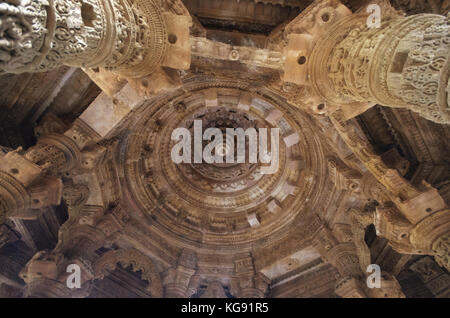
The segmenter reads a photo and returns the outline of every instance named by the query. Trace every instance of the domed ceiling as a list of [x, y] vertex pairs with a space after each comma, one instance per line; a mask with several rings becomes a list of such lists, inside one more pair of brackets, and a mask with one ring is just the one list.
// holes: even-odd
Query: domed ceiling
[[[130, 195], [131, 200], [154, 228], [171, 236], [180, 244], [208, 250], [249, 250], [253, 247], [281, 238], [296, 228], [298, 222], [307, 218], [313, 210], [326, 208], [327, 200], [320, 200], [320, 195], [330, 182], [326, 175], [325, 145], [319, 127], [307, 114], [295, 111], [293, 107], [263, 87], [255, 88], [242, 82], [204, 78], [192, 78], [183, 89], [160, 100], [146, 102], [136, 112], [132, 121], [133, 132], [121, 145], [120, 162], [124, 163], [117, 168], [124, 174], [122, 185]], [[175, 128], [184, 127], [193, 131], [194, 120], [202, 120], [204, 130], [209, 127], [244, 128], [280, 128], [279, 167], [274, 174], [261, 174], [261, 163], [216, 163], [208, 164], [185, 163], [175, 164], [170, 155], [175, 142], [170, 138]], [[231, 144], [225, 140], [224, 153]]]
[[[198, 275], [208, 281], [220, 280], [224, 286], [231, 286], [230, 276], [234, 276], [239, 262], [251, 257], [250, 267], [261, 271], [269, 278], [275, 278], [297, 269], [321, 264], [320, 255], [311, 245], [312, 235], [322, 224], [317, 212], [330, 219], [336, 218], [336, 209], [344, 211], [351, 207], [348, 197], [361, 195], [358, 188], [346, 193], [347, 185], [338, 190], [329, 171], [330, 163], [341, 162], [350, 152], [342, 142], [334, 143], [337, 133], [328, 121], [317, 121], [311, 115], [301, 111], [259, 81], [250, 82], [206, 75], [188, 74], [183, 78], [182, 88], [142, 102], [117, 129], [118, 139], [113, 139], [108, 153], [98, 169], [101, 196], [111, 198], [128, 216], [122, 237], [116, 242], [119, 246], [140, 245], [151, 251], [156, 263], [163, 268], [179, 259], [179, 253], [193, 253]], [[249, 138], [245, 139], [246, 159], [244, 163], [226, 163], [226, 155], [234, 144], [236, 160], [237, 142], [226, 138], [226, 128], [244, 129], [279, 128], [279, 161], [275, 173], [266, 174], [260, 169], [269, 167], [271, 163], [249, 163]], [[194, 121], [202, 121], [202, 131], [212, 127], [221, 129], [224, 135], [222, 153], [224, 163], [175, 163], [172, 158], [172, 151], [178, 140], [172, 138], [172, 132], [178, 128], [186, 128], [192, 136], [191, 153], [194, 158]], [[203, 148], [210, 142], [202, 140]]]
[[[32, 4], [39, 14], [52, 7], [55, 17], [39, 15], [39, 30], [55, 23], [55, 34], [29, 31], [44, 49], [26, 46], [26, 38], [18, 37], [18, 45], [28, 56], [6, 45], [0, 31], [0, 71], [47, 70], [42, 73], [0, 74], [0, 296], [72, 297], [449, 297], [448, 261], [450, 185], [450, 133], [445, 98], [448, 75], [448, 23], [449, 1], [377, 1], [387, 18], [379, 28], [366, 28], [367, 12], [361, 1], [308, 0], [119, 0], [46, 1], [38, 0], [34, 3], [10, 1], [0, 9], [15, 17], [12, 7]], [[212, 144], [202, 133], [213, 128], [224, 136], [216, 148], [216, 161], [194, 159]], [[366, 288], [367, 265], [378, 264], [382, 269], [383, 290]], [[66, 288], [67, 266], [81, 267], [83, 288]], [[243, 144], [246, 155], [239, 157], [239, 137], [227, 134], [229, 130], [250, 131]], [[181, 141], [190, 140], [184, 162], [173, 160]], [[267, 136], [267, 157], [250, 142]], [[432, 33], [434, 49], [429, 49], [417, 39], [429, 40]], [[179, 138], [175, 131], [184, 131], [190, 138]], [[425, 73], [415, 73], [417, 63]], [[435, 105], [439, 116], [430, 116]], [[76, 42], [63, 41], [62, 35]]]

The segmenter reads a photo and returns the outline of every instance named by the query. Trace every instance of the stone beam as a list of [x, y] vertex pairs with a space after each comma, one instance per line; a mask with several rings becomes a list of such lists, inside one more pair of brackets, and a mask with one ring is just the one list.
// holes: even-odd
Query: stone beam
[[196, 37], [192, 36], [190, 39], [191, 45], [191, 51], [193, 56], [214, 59], [239, 62], [250, 66], [267, 68], [281, 71], [284, 70], [284, 62], [285, 58], [281, 52], [279, 52], [267, 49], [260, 49], [252, 47], [236, 46], [211, 40], [201, 37]]

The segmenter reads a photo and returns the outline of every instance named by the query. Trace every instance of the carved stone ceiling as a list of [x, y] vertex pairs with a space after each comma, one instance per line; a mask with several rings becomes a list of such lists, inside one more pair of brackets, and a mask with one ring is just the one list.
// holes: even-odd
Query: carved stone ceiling
[[[199, 261], [199, 272], [207, 277], [222, 277], [237, 256], [254, 252], [256, 269], [267, 268], [268, 276], [278, 277], [306, 264], [297, 260], [305, 247], [305, 254], [317, 259], [317, 253], [311, 252], [308, 228], [317, 222], [315, 211], [330, 211], [330, 216], [324, 213], [323, 217], [336, 223], [336, 208], [344, 210], [349, 208], [345, 194], [335, 188], [326, 170], [329, 157], [339, 157], [340, 150], [330, 144], [326, 136], [327, 128], [305, 113], [296, 112], [294, 108], [262, 85], [255, 85], [242, 81], [221, 80], [210, 76], [194, 75], [185, 77], [183, 88], [148, 101], [135, 111], [120, 128], [120, 141], [115, 144], [111, 157], [102, 164], [99, 170], [106, 172], [100, 176], [104, 183], [102, 197], [110, 197], [120, 185], [121, 205], [131, 216], [130, 226], [124, 229], [126, 240], [138, 241], [142, 244], [158, 245], [161, 240], [165, 240], [164, 253], [156, 251], [162, 263], [171, 263], [174, 256], [170, 251], [185, 248], [195, 250]], [[192, 128], [195, 119], [202, 119], [204, 127], [280, 127], [280, 157], [279, 168], [276, 174], [261, 175], [261, 164], [185, 164], [177, 165], [171, 161], [171, 150], [174, 144], [170, 137], [173, 130], [179, 127]], [[291, 265], [273, 270], [271, 264], [281, 258], [289, 258], [293, 253]]]
[[[272, 97], [262, 90], [251, 89], [244, 83], [215, 80], [211, 78], [193, 78], [191, 83], [186, 84], [182, 91], [150, 104], [135, 114], [137, 120], [133, 120], [134, 133], [125, 143], [119, 162], [127, 163], [117, 168], [123, 171], [125, 177], [122, 186], [127, 189], [142, 212], [153, 219], [152, 225], [173, 235], [182, 242], [199, 248], [225, 250], [229, 249], [244, 251], [285, 235], [297, 226], [295, 220], [308, 219], [308, 211], [325, 208], [327, 202], [319, 199], [329, 182], [322, 168], [325, 164], [325, 146], [319, 136], [320, 130], [308, 116], [293, 113], [290, 106], [278, 98]], [[281, 131], [280, 156], [279, 168], [276, 174], [261, 174], [260, 164], [236, 164], [232, 165], [196, 164], [175, 165], [170, 158], [173, 143], [170, 139], [171, 131], [178, 127], [193, 127], [193, 120], [202, 118], [206, 130], [208, 126], [219, 127], [279, 127]], [[247, 216], [254, 214], [260, 226], [251, 229]], [[205, 107], [209, 93], [217, 96], [217, 100]]]
[[[195, 262], [198, 279], [208, 285], [204, 295], [226, 295], [217, 285], [231, 286], [230, 277], [239, 272], [240, 266], [262, 273], [271, 285], [276, 296], [335, 297], [334, 287], [339, 274], [321, 255], [310, 235], [325, 223], [334, 230], [340, 242], [352, 242], [350, 208], [367, 208], [364, 190], [355, 179], [361, 179], [367, 169], [344, 142], [328, 117], [315, 115], [288, 102], [291, 97], [308, 93], [279, 83], [280, 73], [276, 66], [239, 64], [229, 60], [213, 59], [200, 53], [192, 57], [192, 68], [187, 71], [177, 71], [178, 80], [141, 101], [101, 143], [103, 159], [93, 169], [87, 160], [86, 166], [64, 174], [65, 202], [58, 209], [71, 208], [68, 198], [89, 196], [86, 206], [107, 206], [107, 213], [120, 219], [121, 233], [108, 247], [107, 258], [117, 250], [134, 248], [152, 259], [161, 277], [169, 276], [188, 250], [196, 257], [186, 256], [188, 263]], [[91, 104], [105, 98], [99, 87], [81, 70], [65, 66], [45, 73], [0, 76], [0, 143], [7, 147], [31, 146], [40, 131], [53, 132], [69, 125]], [[379, 155], [389, 153], [384, 158], [387, 165], [415, 184], [425, 180], [440, 190], [449, 192], [450, 126], [434, 124], [405, 109], [394, 109], [378, 106], [349, 121], [360, 138], [373, 146]], [[184, 4], [195, 19], [191, 32], [217, 42], [251, 47], [257, 49], [272, 45], [275, 41], [277, 28], [299, 15], [313, 1], [291, 0], [251, 0], [229, 1], [183, 0]], [[175, 164], [170, 157], [174, 143], [171, 136], [173, 129], [181, 127], [193, 130], [194, 120], [202, 119], [203, 128], [280, 128], [280, 153], [279, 168], [275, 174], [262, 174], [262, 163], [220, 164]], [[104, 292], [116, 284], [111, 281], [135, 282], [138, 287], [125, 290], [123, 295], [144, 296], [152, 295], [134, 269], [119, 266], [109, 272], [108, 279], [96, 285], [91, 297], [111, 296]], [[403, 258], [383, 242], [374, 238], [372, 254], [398, 274], [403, 267], [418, 259]], [[446, 9], [445, 3], [437, 7], [433, 1], [395, 1], [391, 4], [409, 14], [421, 12], [438, 12]], [[78, 189], [77, 183], [90, 187], [89, 195]], [[339, 172], [351, 170], [350, 177], [342, 181]], [[342, 1], [352, 9], [359, 6], [357, 1]], [[53, 220], [50, 231], [54, 237], [59, 223]], [[144, 79], [138, 86], [144, 91], [149, 88]], [[406, 282], [412, 274], [403, 272], [401, 276]], [[106, 222], [102, 230], [107, 232], [112, 226]], [[36, 125], [36, 135], [27, 135]], [[87, 215], [87, 225], [95, 217]], [[29, 229], [19, 222], [22, 232]], [[65, 225], [70, 226], [74, 221], [70, 218]], [[32, 242], [31, 234], [23, 241]], [[190, 290], [191, 296], [199, 290]], [[250, 257], [250, 266], [245, 262]]]

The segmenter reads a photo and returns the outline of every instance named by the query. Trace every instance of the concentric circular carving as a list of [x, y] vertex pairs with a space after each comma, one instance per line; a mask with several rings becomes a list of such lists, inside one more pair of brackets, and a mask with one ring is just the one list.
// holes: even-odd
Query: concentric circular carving
[[[193, 182], [198, 186], [206, 185], [205, 191], [219, 192], [236, 191], [240, 188], [243, 189], [239, 185], [247, 185], [257, 178], [257, 163], [250, 163], [248, 150], [246, 153], [246, 159], [244, 163], [237, 163], [237, 140], [230, 140], [235, 138], [226, 134], [226, 129], [231, 128], [236, 129], [241, 128], [245, 131], [249, 128], [257, 128], [263, 126], [263, 122], [257, 123], [256, 117], [251, 117], [241, 111], [226, 106], [220, 107], [208, 108], [201, 107], [193, 117], [190, 113], [187, 118], [183, 120], [185, 128], [189, 129], [191, 136], [194, 136], [194, 120], [202, 121], [202, 131], [211, 128], [217, 128], [221, 130], [224, 138], [222, 147], [219, 151], [222, 156], [223, 163], [194, 163], [193, 158], [191, 164], [182, 165], [178, 167], [185, 176], [187, 180]], [[230, 151], [234, 151], [234, 163], [226, 163], [226, 156]], [[202, 144], [204, 148], [210, 142], [204, 140]], [[249, 140], [246, 138], [246, 151], [248, 147]], [[194, 155], [194, 150], [192, 146], [192, 152]]]
[[[201, 81], [197, 79], [191, 83], [185, 84], [184, 88], [163, 100], [147, 103], [136, 113], [133, 133], [128, 140], [124, 154], [126, 185], [141, 212], [149, 216], [149, 222], [177, 239], [182, 243], [209, 248], [218, 247], [241, 248], [245, 245], [249, 246], [257, 241], [264, 242], [273, 237], [282, 237], [293, 224], [293, 220], [300, 217], [305, 210], [311, 211], [310, 206], [317, 203], [325, 183], [325, 167], [320, 138], [315, 137], [317, 128], [311, 119], [288, 104], [265, 91], [247, 89], [246, 84], [228, 81], [208, 80]], [[248, 139], [246, 143], [246, 163], [173, 163], [171, 156], [172, 147], [178, 142], [171, 140], [172, 133], [177, 127], [192, 130], [194, 120], [202, 120], [202, 128], [218, 128], [224, 132], [228, 128], [254, 128], [259, 132], [261, 128], [267, 128], [269, 132], [274, 128], [280, 128], [279, 159], [279, 168], [274, 174], [263, 174], [262, 169], [270, 164], [248, 162]], [[230, 150], [232, 143], [224, 137], [223, 142], [223, 154]]]

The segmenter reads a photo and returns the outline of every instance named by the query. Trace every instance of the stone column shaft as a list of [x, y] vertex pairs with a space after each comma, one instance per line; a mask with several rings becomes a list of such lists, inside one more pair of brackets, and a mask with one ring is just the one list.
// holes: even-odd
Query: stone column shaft
[[394, 16], [390, 18], [388, 13], [383, 13], [380, 27], [369, 28], [366, 14], [351, 15], [339, 20], [317, 44], [311, 55], [310, 68], [313, 86], [321, 97], [330, 105], [340, 105], [343, 109], [347, 108], [347, 113], [351, 113], [350, 109], [358, 103], [382, 104], [386, 106], [407, 108], [418, 113], [426, 119], [439, 123], [450, 123], [450, 108], [446, 93], [449, 76], [449, 40], [450, 33], [449, 18], [439, 15], [423, 14], [406, 17]]
[[14, 73], [47, 71], [64, 64], [77, 67], [94, 68], [102, 67], [130, 77], [141, 77], [152, 73], [163, 61], [169, 44], [165, 18], [160, 5], [155, 0], [39, 0], [27, 1], [7, 0], [0, 4], [1, 21], [2, 32], [0, 36], [0, 71]]

